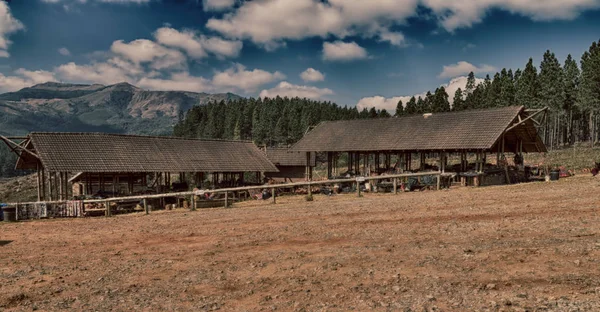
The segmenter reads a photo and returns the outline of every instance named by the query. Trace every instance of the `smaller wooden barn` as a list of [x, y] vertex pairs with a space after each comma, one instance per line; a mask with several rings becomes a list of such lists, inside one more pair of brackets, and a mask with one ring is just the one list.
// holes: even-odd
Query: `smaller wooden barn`
[[[38, 200], [53, 200], [66, 199], [73, 196], [73, 188], [71, 184], [81, 184], [80, 193], [87, 195], [100, 195], [115, 196], [141, 194], [151, 192], [161, 193], [173, 191], [174, 181], [193, 181], [189, 188], [202, 186], [207, 180], [213, 188], [244, 184], [245, 173], [256, 174], [257, 183], [263, 173], [279, 171], [258, 147], [249, 141], [214, 140], [98, 133], [55, 133], [33, 132], [18, 143], [6, 137], [1, 137], [19, 156], [15, 168], [36, 171], [38, 178]], [[174, 173], [179, 178], [171, 178]]]
[[[394, 171], [422, 171], [433, 169], [444, 172], [451, 171], [459, 173], [472, 172], [477, 175], [483, 175], [489, 166], [487, 154], [496, 155], [496, 164], [505, 163], [507, 153], [512, 153], [522, 159], [522, 153], [541, 153], [547, 150], [536, 129], [543, 123], [534, 118], [545, 114], [547, 109], [529, 110], [522, 106], [507, 107], [427, 114], [392, 118], [328, 121], [318, 124], [290, 149], [307, 154], [316, 152], [328, 154], [328, 176], [332, 175], [332, 165], [341, 154], [347, 154], [347, 163], [348, 171], [356, 175], [368, 175]], [[437, 165], [433, 168], [427, 168], [426, 158], [437, 157]], [[459, 163], [451, 167], [447, 165], [449, 156], [459, 159]], [[413, 167], [413, 157], [418, 161], [418, 167]], [[311, 179], [308, 168], [306, 178]]]
[[271, 172], [265, 173], [265, 177], [284, 182], [288, 181], [293, 183], [297, 180], [305, 180], [306, 168], [308, 167], [312, 169], [316, 166], [316, 153], [310, 153], [308, 160], [306, 154], [306, 153], [290, 150], [289, 148], [279, 148], [273, 147], [264, 149], [268, 159], [276, 166], [279, 172]]

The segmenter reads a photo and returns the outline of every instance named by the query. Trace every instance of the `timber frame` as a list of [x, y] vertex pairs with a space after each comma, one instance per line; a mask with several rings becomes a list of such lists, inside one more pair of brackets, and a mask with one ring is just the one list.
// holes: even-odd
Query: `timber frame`
[[93, 133], [38, 133], [34, 132], [25, 137], [14, 137], [0, 136], [0, 138], [18, 157], [16, 169], [35, 170], [37, 178], [38, 201], [48, 201], [65, 200], [75, 197], [117, 197], [121, 195], [137, 195], [153, 193], [157, 194], [183, 190], [187, 191], [189, 182], [195, 188], [211, 187], [216, 188], [243, 186], [247, 183], [261, 183], [263, 173], [279, 171], [253, 143], [245, 141], [206, 140]]

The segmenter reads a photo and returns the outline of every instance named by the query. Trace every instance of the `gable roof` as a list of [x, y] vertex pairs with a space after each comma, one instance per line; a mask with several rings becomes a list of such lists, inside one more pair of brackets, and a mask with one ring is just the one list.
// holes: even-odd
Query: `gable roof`
[[[508, 107], [428, 114], [430, 116], [421, 115], [393, 118], [349, 120], [324, 122], [318, 125], [291, 148], [296, 151], [314, 151], [318, 152], [331, 151], [335, 152], [356, 151], [414, 151], [491, 150], [495, 148], [505, 130], [520, 117], [525, 119], [527, 115], [521, 105], [517, 107]], [[545, 147], [537, 134], [533, 121], [529, 120], [522, 126], [527, 128], [527, 135], [515, 127], [515, 137], [524, 141], [523, 148], [524, 152], [546, 152]]]
[[[271, 162], [277, 166], [306, 166], [306, 153], [292, 150], [288, 148], [267, 148], [266, 151], [267, 157]], [[316, 154], [311, 152], [310, 166], [316, 166]]]
[[[244, 172], [248, 171], [277, 172], [279, 171], [251, 141], [236, 141], [189, 139], [170, 137], [143, 136], [99, 133], [51, 133], [33, 132], [28, 136], [30, 140], [26, 147], [36, 153], [45, 169], [51, 171], [88, 172]], [[32, 155], [18, 160], [17, 169], [35, 169], [36, 163], [31, 161]]]

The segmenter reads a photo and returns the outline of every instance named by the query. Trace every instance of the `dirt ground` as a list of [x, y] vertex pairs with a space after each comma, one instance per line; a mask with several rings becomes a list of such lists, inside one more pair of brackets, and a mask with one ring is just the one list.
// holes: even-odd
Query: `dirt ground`
[[231, 209], [207, 209], [195, 212], [181, 210], [97, 218], [50, 220], [0, 224], [0, 310], [52, 310], [65, 309], [107, 311], [143, 310], [198, 311], [210, 310], [249, 311], [271, 310], [294, 311], [398, 310], [403, 311], [587, 311], [600, 310], [600, 180], [587, 176], [578, 176], [556, 182], [480, 188], [454, 188], [450, 190], [393, 194], [367, 194], [362, 199], [352, 195], [316, 196], [314, 202], [305, 202], [302, 196], [279, 198], [276, 205], [260, 202], [240, 204]]

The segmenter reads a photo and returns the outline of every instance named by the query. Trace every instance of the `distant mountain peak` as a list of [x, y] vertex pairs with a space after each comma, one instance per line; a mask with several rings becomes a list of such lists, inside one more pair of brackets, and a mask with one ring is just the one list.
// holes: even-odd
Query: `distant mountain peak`
[[47, 82], [13, 92], [0, 94], [0, 129], [0, 133], [23, 134], [32, 131], [74, 131], [117, 132], [155, 134], [169, 134], [181, 111], [186, 111], [197, 105], [203, 105], [212, 101], [228, 101], [241, 98], [233, 93], [212, 94], [182, 91], [146, 91], [126, 82], [122, 82], [106, 86], [98, 84], [91, 85], [54, 82]]

